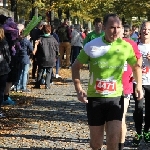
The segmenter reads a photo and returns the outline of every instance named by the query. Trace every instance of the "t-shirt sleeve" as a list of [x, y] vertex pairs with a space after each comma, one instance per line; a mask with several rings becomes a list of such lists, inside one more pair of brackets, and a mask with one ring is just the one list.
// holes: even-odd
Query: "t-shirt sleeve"
[[129, 47], [130, 50], [127, 58], [127, 63], [132, 66], [136, 64], [137, 63], [137, 59], [133, 48], [130, 44]]
[[80, 63], [85, 64], [89, 61], [89, 57], [85, 52], [83, 48], [80, 52], [80, 53], [77, 58], [77, 59]]

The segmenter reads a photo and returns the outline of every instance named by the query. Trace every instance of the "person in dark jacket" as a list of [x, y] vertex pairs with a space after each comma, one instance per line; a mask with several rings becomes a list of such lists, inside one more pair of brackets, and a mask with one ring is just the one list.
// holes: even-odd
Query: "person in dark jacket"
[[22, 92], [30, 92], [29, 88], [28, 90], [27, 88], [27, 84], [28, 76], [30, 61], [30, 57], [29, 59], [31, 52], [32, 54], [33, 48], [32, 44], [29, 40], [28, 41], [26, 37], [20, 37], [20, 47], [18, 52], [19, 60], [18, 60], [20, 64], [19, 73], [19, 80], [17, 84], [17, 90], [21, 91]]
[[[38, 26], [34, 28], [30, 33], [30, 35], [31, 39], [29, 40], [33, 43], [33, 47], [35, 45], [35, 41], [38, 40], [41, 35], [43, 35], [43, 30], [42, 32], [43, 25], [46, 23], [42, 21], [37, 25]], [[36, 77], [37, 63], [36, 55], [35, 54], [32, 58], [33, 62], [32, 63], [32, 79], [35, 79]]]
[[5, 39], [4, 31], [2, 27], [0, 27], [0, 118], [1, 118], [5, 117], [1, 110], [1, 106], [3, 101], [4, 96], [4, 92], [6, 84], [8, 73], [10, 72], [9, 63], [10, 60], [7, 59], [10, 59], [9, 48], [7, 41]]
[[50, 81], [53, 68], [56, 64], [56, 60], [58, 56], [59, 51], [59, 47], [58, 43], [55, 38], [51, 35], [51, 26], [49, 25], [44, 25], [42, 30], [43, 30], [44, 35], [41, 36], [40, 39], [35, 42], [35, 44], [33, 54], [37, 53], [36, 54], [38, 66], [38, 72], [37, 81], [35, 87], [36, 88], [40, 88], [42, 74], [45, 69], [46, 69], [46, 75], [45, 88], [48, 89], [50, 88]]

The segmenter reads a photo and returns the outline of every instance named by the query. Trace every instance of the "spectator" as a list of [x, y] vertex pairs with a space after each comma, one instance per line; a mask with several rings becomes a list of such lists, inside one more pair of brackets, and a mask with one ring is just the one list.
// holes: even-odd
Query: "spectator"
[[35, 52], [37, 56], [38, 70], [38, 75], [36, 84], [34, 88], [40, 88], [41, 80], [42, 75], [44, 70], [46, 69], [46, 74], [45, 89], [49, 89], [50, 87], [50, 83], [53, 67], [55, 66], [56, 62], [56, 58], [58, 57], [59, 47], [58, 43], [55, 39], [51, 34], [51, 26], [49, 25], [44, 25], [42, 30], [44, 34], [44, 35], [41, 36], [38, 41], [35, 42], [35, 45], [33, 53], [35, 56]]
[[[59, 76], [59, 71], [60, 61], [60, 57], [58, 55], [58, 58], [56, 60], [56, 73], [55, 77], [57, 78], [61, 78], [60, 74]], [[59, 38], [55, 31], [55, 28], [53, 28], [51, 34], [52, 36], [53, 34], [53, 36], [59, 44]], [[52, 82], [51, 81], [51, 83], [52, 83]]]
[[71, 34], [72, 39], [71, 40], [72, 50], [71, 65], [72, 65], [80, 52], [80, 51], [83, 47], [83, 41], [82, 36], [80, 30], [80, 25], [79, 24], [75, 24], [74, 27], [74, 29]]
[[[38, 27], [36, 27], [31, 31], [30, 35], [31, 39], [30, 39], [33, 44], [33, 47], [35, 45], [35, 41], [38, 40], [41, 35], [43, 35], [42, 29], [44, 24], [46, 24], [42, 21], [36, 26]], [[36, 75], [37, 65], [37, 61], [36, 56], [35, 54], [32, 58], [33, 62], [32, 63], [32, 79], [35, 79], [36, 77], [35, 73]]]
[[28, 73], [29, 71], [30, 59], [29, 57], [31, 52], [33, 51], [33, 47], [30, 41], [28, 40], [27, 39], [27, 38], [22, 36], [22, 33], [21, 33], [19, 41], [20, 41], [20, 47], [17, 48], [19, 48], [18, 52], [19, 50], [19, 61], [20, 65], [19, 72], [19, 80], [17, 84], [17, 90], [21, 91], [22, 92], [30, 92], [29, 88], [28, 90], [27, 87]]
[[[61, 67], [64, 66], [68, 68], [70, 67], [70, 60], [71, 46], [70, 41], [71, 43], [71, 31], [68, 25], [68, 21], [66, 18], [60, 27], [59, 27], [57, 32], [60, 42], [59, 48], [60, 56], [60, 65]], [[66, 54], [66, 64], [63, 63], [63, 59], [65, 52]]]
[[1, 118], [5, 117], [3, 113], [1, 111], [1, 104], [3, 103], [4, 93], [5, 88], [8, 74], [10, 71], [9, 65], [10, 59], [9, 47], [8, 44], [5, 39], [4, 31], [2, 27], [0, 27], [0, 118]]
[[138, 41], [138, 32], [136, 32], [136, 27], [137, 26], [133, 25], [131, 30], [131, 34], [130, 35], [132, 39], [136, 42]]

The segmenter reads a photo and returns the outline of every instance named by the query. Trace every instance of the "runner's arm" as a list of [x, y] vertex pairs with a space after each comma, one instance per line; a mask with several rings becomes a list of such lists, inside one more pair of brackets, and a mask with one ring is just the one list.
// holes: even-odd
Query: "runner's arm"
[[134, 78], [137, 84], [136, 85], [135, 94], [136, 92], [136, 97], [138, 97], [138, 100], [142, 99], [143, 97], [142, 82], [142, 70], [141, 66], [137, 63], [135, 65], [131, 66], [132, 68]]
[[[142, 79], [142, 57], [139, 57], [141, 58], [137, 59], [137, 64], [133, 66], [130, 67], [132, 67], [133, 75], [134, 78], [137, 83], [139, 79], [137, 78], [141, 78]], [[142, 85], [142, 80], [141, 82]], [[139, 76], [141, 77], [138, 77]]]
[[83, 65], [82, 63], [81, 63], [76, 59], [72, 66], [72, 80], [73, 80], [76, 92], [78, 93], [83, 90], [82, 89], [82, 88], [80, 80], [80, 70]]
[[77, 93], [78, 100], [84, 103], [88, 103], [87, 96], [86, 92], [83, 90], [81, 85], [80, 78], [80, 70], [83, 65], [82, 63], [81, 63], [76, 59], [73, 65], [72, 66], [72, 77], [75, 87], [75, 89]]

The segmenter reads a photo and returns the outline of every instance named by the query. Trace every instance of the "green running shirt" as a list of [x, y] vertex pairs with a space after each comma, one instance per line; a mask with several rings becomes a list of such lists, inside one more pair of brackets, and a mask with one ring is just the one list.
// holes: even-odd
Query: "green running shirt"
[[100, 37], [104, 35], [104, 32], [99, 33], [99, 34], [94, 31], [93, 31], [89, 33], [88, 34], [84, 40], [83, 42], [83, 46], [87, 43], [96, 38]]
[[124, 69], [124, 65], [127, 60], [128, 64], [132, 65], [136, 64], [137, 60], [133, 49], [131, 45], [127, 42], [126, 41], [119, 38], [115, 41], [111, 43], [107, 43], [104, 39], [104, 36], [95, 39], [85, 45], [83, 51], [82, 49], [79, 55], [78, 55], [77, 59], [80, 63], [85, 64], [89, 61], [90, 67], [90, 77], [88, 85], [87, 96], [90, 97], [117, 97], [122, 95], [123, 88], [122, 87], [122, 76]]

